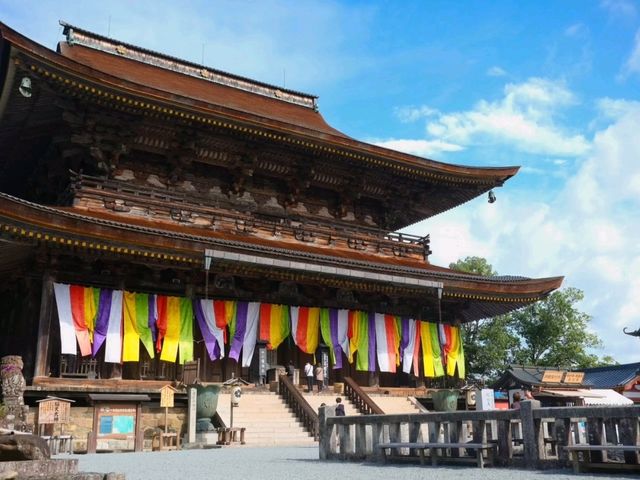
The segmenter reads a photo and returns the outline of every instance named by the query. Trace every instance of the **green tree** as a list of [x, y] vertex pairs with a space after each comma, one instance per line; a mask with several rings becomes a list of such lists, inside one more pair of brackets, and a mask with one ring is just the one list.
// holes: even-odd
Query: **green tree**
[[[476, 378], [494, 379], [503, 372], [510, 363], [545, 366], [558, 366], [566, 368], [580, 369], [600, 365], [610, 365], [616, 361], [607, 355], [601, 359], [588, 351], [602, 346], [597, 336], [588, 330], [591, 317], [577, 308], [576, 304], [584, 298], [583, 292], [578, 289], [569, 287], [552, 293], [545, 299], [514, 312], [493, 318], [464, 324], [464, 347], [470, 376]], [[449, 265], [450, 269], [487, 276], [497, 275], [494, 269], [483, 257], [467, 257]]]
[[591, 349], [601, 348], [602, 344], [597, 336], [588, 330], [591, 317], [587, 314], [578, 310], [575, 304], [584, 299], [583, 291], [569, 287], [553, 293], [543, 300], [511, 313], [512, 322], [511, 327], [521, 341], [515, 353], [515, 360], [519, 363], [530, 365], [551, 366], [578, 369], [587, 368], [598, 364], [598, 356], [587, 352]]
[[474, 256], [467, 256], [467, 257], [450, 264], [449, 268], [454, 270], [485, 276], [495, 276], [497, 273], [485, 258]]
[[[465, 356], [467, 364], [467, 370], [472, 377], [479, 378], [493, 378], [500, 374], [508, 365], [511, 360], [511, 353], [518, 344], [518, 340], [512, 332], [510, 326], [510, 317], [502, 315], [492, 319], [480, 320], [464, 324], [463, 329]], [[494, 276], [498, 274], [484, 257], [469, 256], [448, 266], [453, 270], [485, 276]]]

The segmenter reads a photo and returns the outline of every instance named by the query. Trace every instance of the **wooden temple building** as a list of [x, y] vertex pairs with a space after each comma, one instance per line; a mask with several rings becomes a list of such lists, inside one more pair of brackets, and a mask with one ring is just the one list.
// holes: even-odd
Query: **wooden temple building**
[[[204, 298], [377, 312], [452, 325], [496, 316], [539, 300], [561, 285], [562, 278], [484, 277], [457, 272], [430, 264], [430, 239], [396, 232], [404, 227], [456, 207], [499, 186], [517, 173], [518, 167], [482, 168], [447, 164], [394, 151], [355, 140], [328, 125], [319, 112], [315, 96], [258, 82], [127, 44], [64, 24], [65, 38], [53, 52], [0, 23], [0, 330], [0, 355], [22, 355], [25, 375], [32, 391], [59, 394], [80, 389], [84, 392], [129, 392], [180, 378], [180, 359], [171, 363], [150, 355], [140, 341], [138, 361], [105, 363], [103, 351], [92, 357], [61, 354], [61, 333], [53, 285], [62, 284], [198, 299]], [[220, 383], [234, 376], [250, 379], [250, 369], [227, 357], [212, 362], [194, 321], [193, 357], [199, 360], [201, 380]], [[358, 370], [344, 358], [341, 369], [330, 371], [330, 382], [349, 375], [360, 384], [408, 385], [416, 379], [407, 375]], [[267, 355], [269, 365], [294, 363], [299, 368], [313, 356], [297, 348], [289, 337]]]

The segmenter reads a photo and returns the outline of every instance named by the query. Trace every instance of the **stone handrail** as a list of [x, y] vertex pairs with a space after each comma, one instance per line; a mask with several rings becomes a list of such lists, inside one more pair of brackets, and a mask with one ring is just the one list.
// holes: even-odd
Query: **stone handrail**
[[317, 440], [318, 438], [318, 415], [295, 386], [288, 376], [284, 375], [279, 375], [279, 394], [284, 400], [287, 406], [292, 409], [297, 418], [301, 421], [307, 431]]
[[370, 398], [354, 380], [349, 377], [344, 378], [345, 387], [344, 391], [346, 397], [351, 401], [362, 414], [367, 415], [378, 414], [383, 415], [384, 413], [382, 409]]
[[[463, 444], [468, 443], [497, 443], [496, 464], [534, 468], [568, 466], [568, 456], [565, 446], [577, 444], [603, 445], [603, 449], [591, 453], [591, 461], [606, 460], [606, 445], [639, 445], [638, 433], [640, 429], [640, 406], [596, 407], [565, 407], [539, 408], [537, 401], [523, 401], [519, 410], [467, 411], [337, 417], [327, 415], [324, 407], [319, 410], [319, 453], [321, 459], [364, 460], [382, 460], [382, 450], [377, 447], [381, 443], [427, 442]], [[393, 449], [392, 454], [408, 458], [417, 457], [418, 453], [415, 449]], [[450, 457], [464, 457], [470, 450], [462, 447], [451, 449]], [[638, 458], [636, 452], [624, 452], [626, 463], [637, 464]], [[513, 452], [522, 445], [521, 451]]]

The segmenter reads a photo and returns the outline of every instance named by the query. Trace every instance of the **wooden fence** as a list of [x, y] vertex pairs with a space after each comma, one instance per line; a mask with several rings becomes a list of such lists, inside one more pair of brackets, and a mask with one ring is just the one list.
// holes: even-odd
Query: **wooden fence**
[[[540, 468], [552, 466], [566, 466], [569, 460], [565, 446], [578, 444], [603, 445], [600, 455], [606, 459], [607, 451], [606, 445], [640, 445], [639, 432], [640, 406], [610, 407], [566, 407], [540, 408], [538, 401], [523, 401], [520, 410], [466, 411], [385, 415], [369, 415], [338, 417], [326, 416], [324, 407], [319, 409], [319, 454], [321, 459], [360, 460], [383, 461], [383, 450], [377, 446], [383, 443], [450, 443], [461, 444], [460, 448], [451, 448], [449, 452], [451, 459], [474, 456], [473, 450], [464, 448], [463, 443], [495, 443], [497, 447], [495, 463], [499, 465], [512, 465]], [[391, 454], [400, 460], [418, 459], [418, 450], [411, 448], [393, 448]], [[638, 465], [638, 452], [628, 452], [618, 459], [613, 452], [609, 457], [624, 463]], [[598, 451], [590, 459], [598, 458]]]

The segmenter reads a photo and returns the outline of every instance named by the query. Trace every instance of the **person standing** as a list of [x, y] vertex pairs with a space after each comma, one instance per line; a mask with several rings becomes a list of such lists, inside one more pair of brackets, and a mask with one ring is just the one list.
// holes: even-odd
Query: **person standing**
[[318, 393], [321, 393], [323, 389], [324, 383], [324, 369], [323, 369], [321, 364], [318, 363], [315, 368], [315, 378], [318, 389]]
[[339, 396], [336, 400], [335, 412], [335, 416], [345, 416], [345, 408], [341, 398]]
[[294, 375], [295, 371], [295, 365], [292, 363], [294, 362], [290, 360], [287, 367], [287, 375], [293, 380]]
[[521, 394], [520, 392], [516, 392], [513, 394], [513, 398], [512, 409], [519, 410], [521, 407]]
[[307, 381], [307, 392], [309, 393], [313, 392], [314, 374], [313, 366], [312, 366], [310, 362], [307, 361], [305, 365], [304, 370]]

